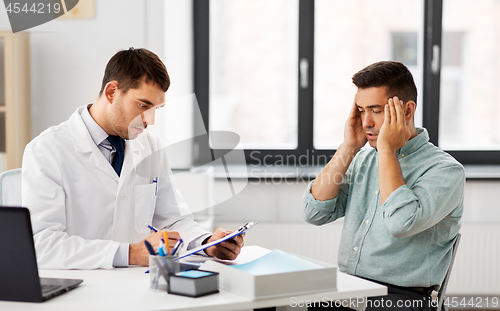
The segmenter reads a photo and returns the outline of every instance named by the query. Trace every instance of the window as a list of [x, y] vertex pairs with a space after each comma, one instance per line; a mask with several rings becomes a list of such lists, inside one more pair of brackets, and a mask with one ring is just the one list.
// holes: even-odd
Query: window
[[413, 67], [418, 65], [418, 33], [415, 31], [411, 32], [394, 32], [391, 34], [392, 40], [392, 59], [403, 63], [407, 66]]
[[463, 163], [500, 163], [500, 132], [495, 129], [496, 113], [500, 114], [500, 96], [494, 92], [500, 76], [498, 33], [500, 26], [493, 13], [499, 10], [500, 2], [493, 0], [482, 0], [475, 2], [464, 0], [410, 0], [406, 1], [392, 0], [375, 1], [369, 0], [194, 0], [195, 58], [195, 90], [205, 124], [211, 130], [227, 130], [239, 133], [249, 164], [325, 164], [343, 140], [343, 128], [356, 90], [350, 79], [353, 74], [371, 63], [382, 60], [397, 60], [407, 65], [414, 77], [419, 94], [415, 119], [416, 125], [427, 127], [432, 142], [449, 152]]
[[464, 41], [465, 33], [457, 31], [455, 32], [444, 32], [442, 39], [442, 61], [440, 91], [440, 121], [439, 128], [440, 146], [448, 150], [459, 150], [465, 148], [473, 142], [467, 136], [471, 129], [467, 129], [467, 121], [464, 114], [466, 109], [464, 102], [464, 66], [463, 59]]
[[468, 1], [444, 0], [443, 5], [443, 28], [440, 111], [440, 121], [439, 142], [442, 147], [448, 150], [500, 150], [500, 132], [498, 126], [498, 119], [500, 115], [500, 96], [498, 92], [498, 87], [500, 80], [500, 63], [498, 59], [500, 52], [500, 22], [496, 13], [500, 10], [500, 2], [493, 0], [480, 0], [472, 2]]
[[[314, 102], [314, 149], [336, 149], [343, 141], [343, 135], [344, 125], [352, 105], [356, 89], [351, 80], [353, 74], [372, 63], [382, 60], [394, 60], [403, 62], [413, 74], [418, 90], [422, 90], [421, 74], [423, 66], [422, 52], [423, 48], [423, 1], [400, 1], [396, 0], [376, 1], [368, 0], [346, 1], [316, 0], [314, 12]], [[417, 107], [416, 126], [421, 126], [421, 106]], [[396, 13], [399, 18], [393, 18]]]
[[250, 1], [218, 0], [210, 1], [209, 12], [209, 69], [209, 100], [210, 104], [209, 117], [209, 127], [212, 132], [224, 130], [238, 133], [241, 138], [241, 146], [245, 149], [297, 149], [297, 136], [298, 90], [296, 65], [298, 61], [298, 0], [254, 0]]

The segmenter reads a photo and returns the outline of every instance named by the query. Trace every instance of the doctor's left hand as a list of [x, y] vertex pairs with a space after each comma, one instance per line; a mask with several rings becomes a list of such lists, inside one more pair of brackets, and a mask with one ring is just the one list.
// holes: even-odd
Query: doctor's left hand
[[[219, 258], [225, 260], [235, 260], [244, 244], [243, 238], [244, 234], [242, 234], [233, 238], [211, 247], [207, 248], [205, 251], [207, 255]], [[232, 233], [232, 231], [228, 231], [222, 228], [218, 228], [211, 237], [204, 241], [203, 244], [209, 243]]]

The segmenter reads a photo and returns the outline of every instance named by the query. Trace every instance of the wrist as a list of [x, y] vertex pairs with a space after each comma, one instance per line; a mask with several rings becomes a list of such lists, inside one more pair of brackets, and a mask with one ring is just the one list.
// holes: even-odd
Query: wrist
[[[359, 149], [355, 146], [350, 146], [342, 143], [336, 151], [334, 155], [325, 168], [327, 171], [332, 169], [336, 170], [339, 167], [344, 167], [344, 169], [342, 175], [346, 172], [345, 171], [359, 151]], [[338, 174], [333, 174], [336, 176]]]
[[377, 151], [379, 155], [391, 155], [396, 156], [397, 151], [398, 149], [391, 148], [388, 146], [377, 146]]
[[348, 155], [352, 155], [352, 156], [356, 155], [363, 146], [361, 146], [354, 144], [349, 144], [344, 142], [344, 143], [341, 144], [337, 150], [336, 154], [337, 153]]
[[382, 150], [377, 150], [379, 159], [380, 160], [398, 161], [397, 154], [397, 150], [385, 149], [380, 149]]
[[138, 245], [136, 244], [130, 244], [129, 247], [129, 265], [136, 265], [137, 263], [137, 257], [135, 256], [137, 253], [137, 249]]

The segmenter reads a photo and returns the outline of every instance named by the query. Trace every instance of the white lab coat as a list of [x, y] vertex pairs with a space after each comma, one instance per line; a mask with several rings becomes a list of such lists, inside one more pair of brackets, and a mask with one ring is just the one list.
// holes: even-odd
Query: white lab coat
[[[179, 231], [186, 244], [208, 232], [195, 223], [175, 185], [165, 153], [160, 148], [159, 139], [146, 130], [135, 139], [126, 142], [124, 162], [120, 178], [93, 141], [81, 117], [81, 111], [86, 107], [80, 107], [68, 120], [43, 132], [26, 146], [23, 159], [22, 190], [23, 205], [30, 209], [38, 264], [40, 268], [55, 269], [83, 269], [112, 268], [115, 255], [120, 243], [138, 243], [149, 235], [150, 231], [144, 224], [151, 224], [158, 228], [166, 227], [170, 230]], [[153, 182], [157, 177], [158, 183]]]

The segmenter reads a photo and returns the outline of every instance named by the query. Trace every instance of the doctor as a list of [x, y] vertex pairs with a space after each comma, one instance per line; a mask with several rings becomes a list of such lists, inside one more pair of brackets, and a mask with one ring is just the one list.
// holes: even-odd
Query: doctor
[[[212, 235], [195, 222], [176, 188], [166, 155], [161, 148], [158, 138], [144, 129], [154, 122], [154, 111], [163, 105], [170, 82], [166, 68], [157, 55], [145, 49], [130, 49], [117, 52], [107, 64], [98, 99], [94, 103], [78, 108], [67, 121], [46, 130], [28, 144], [23, 157], [22, 190], [23, 205], [30, 209], [39, 268], [56, 269], [92, 269], [134, 265], [148, 266], [148, 253], [143, 241], [147, 240], [157, 249], [163, 232], [152, 233], [144, 224], [151, 224], [157, 228], [167, 228], [171, 247], [181, 236], [185, 243], [185, 248], [190, 249], [227, 235], [228, 231], [219, 228]], [[235, 259], [244, 243], [241, 236], [206, 249], [206, 254], [223, 259]]]

